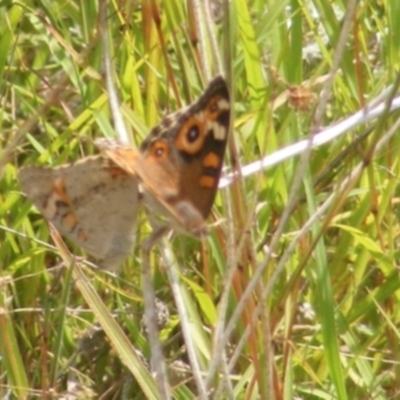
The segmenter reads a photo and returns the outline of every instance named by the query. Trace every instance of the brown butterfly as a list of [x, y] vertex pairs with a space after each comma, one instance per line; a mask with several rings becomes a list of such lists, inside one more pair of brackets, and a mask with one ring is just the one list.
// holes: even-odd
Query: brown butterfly
[[197, 237], [207, 234], [205, 221], [210, 211], [217, 191], [230, 125], [230, 101], [226, 81], [221, 77], [216, 77], [199, 99], [188, 107], [164, 118], [150, 133], [138, 150], [114, 140], [98, 139], [95, 144], [104, 151], [105, 156], [88, 157], [74, 164], [70, 164], [56, 168], [30, 167], [23, 168], [19, 175], [22, 189], [39, 210], [61, 233], [75, 242], [95, 258], [99, 266], [109, 269], [115, 268], [127, 257], [133, 244], [140, 187], [143, 191], [144, 202], [146, 206], [167, 216], [169, 226]]

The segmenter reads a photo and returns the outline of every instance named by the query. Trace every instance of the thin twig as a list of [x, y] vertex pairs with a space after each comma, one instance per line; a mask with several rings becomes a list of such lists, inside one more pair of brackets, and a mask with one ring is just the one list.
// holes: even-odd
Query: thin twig
[[344, 21], [337, 45], [335, 46], [335, 50], [333, 58], [332, 66], [328, 74], [328, 78], [321, 89], [321, 93], [314, 116], [314, 131], [318, 129], [321, 123], [323, 115], [325, 111], [333, 83], [335, 77], [344, 53], [349, 35], [351, 29], [358, 0], [350, 0], [347, 4], [347, 9]]

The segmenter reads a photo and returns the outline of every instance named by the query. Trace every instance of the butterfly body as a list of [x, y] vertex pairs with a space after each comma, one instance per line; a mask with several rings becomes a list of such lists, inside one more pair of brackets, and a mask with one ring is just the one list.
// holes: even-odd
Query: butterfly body
[[104, 153], [106, 157], [89, 157], [77, 163], [58, 168], [29, 167], [21, 170], [20, 177], [23, 190], [47, 219], [53, 223], [60, 232], [70, 238], [99, 260], [101, 264], [118, 264], [126, 257], [132, 245], [133, 232], [139, 194], [139, 184], [143, 189], [143, 197], [147, 206], [166, 215], [171, 227], [198, 237], [207, 234], [205, 220], [211, 209], [217, 189], [229, 131], [230, 111], [229, 95], [224, 78], [216, 77], [197, 101], [183, 110], [164, 118], [160, 124], [152, 130], [138, 150], [114, 140], [100, 139], [95, 143]]

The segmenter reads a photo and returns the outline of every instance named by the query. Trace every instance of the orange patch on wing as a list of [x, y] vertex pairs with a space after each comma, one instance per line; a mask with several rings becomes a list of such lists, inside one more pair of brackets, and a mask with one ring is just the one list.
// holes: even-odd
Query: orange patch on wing
[[167, 143], [163, 141], [155, 141], [151, 146], [151, 153], [154, 158], [160, 160], [162, 160], [168, 157], [169, 153], [169, 147]]
[[[204, 141], [204, 121], [199, 121], [199, 118], [191, 117], [183, 124], [175, 140], [175, 145], [178, 150], [185, 152], [189, 154], [195, 154], [200, 151], [203, 145]], [[199, 134], [195, 141], [191, 142], [188, 140], [187, 135], [191, 128], [197, 128]]]
[[66, 204], [70, 204], [70, 201], [66, 192], [65, 187], [65, 179], [63, 178], [59, 178], [55, 180], [54, 185], [54, 191], [56, 194], [58, 198], [58, 200], [60, 200]]
[[87, 241], [88, 237], [86, 233], [86, 232], [81, 229], [80, 229], [78, 233], [78, 237], [81, 241], [85, 242], [83, 241]]
[[105, 153], [118, 167], [114, 167], [110, 169], [110, 173], [112, 177], [126, 175], [126, 173], [132, 175], [136, 175], [136, 174], [132, 166], [132, 160], [136, 160], [134, 159], [137, 158], [138, 151], [132, 148], [121, 148], [117, 150], [106, 150]]
[[203, 159], [203, 166], [207, 168], [213, 168], [217, 169], [219, 166], [220, 158], [217, 154], [213, 152], [209, 152]]
[[113, 167], [109, 169], [109, 171], [110, 175], [114, 178], [115, 177], [123, 176], [127, 175], [125, 171], [120, 168], [116, 167]]
[[214, 186], [215, 182], [215, 178], [212, 177], [207, 175], [203, 175], [200, 179], [200, 186], [205, 188], [212, 189]]
[[73, 230], [77, 223], [78, 222], [76, 216], [72, 213], [68, 213], [63, 217], [62, 222], [64, 226], [65, 227], [70, 230]]

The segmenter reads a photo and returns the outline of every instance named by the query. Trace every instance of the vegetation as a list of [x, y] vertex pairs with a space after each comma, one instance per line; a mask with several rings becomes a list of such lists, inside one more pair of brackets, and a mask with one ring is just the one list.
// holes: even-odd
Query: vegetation
[[[141, 267], [143, 263], [141, 245], [152, 229], [144, 209], [139, 214], [135, 247], [117, 275], [97, 270], [71, 256], [61, 240], [22, 193], [16, 175], [24, 165], [58, 166], [96, 153], [94, 138], [115, 136], [109, 110], [102, 61], [104, 54], [100, 35], [107, 28], [116, 86], [123, 116], [132, 136], [132, 143], [138, 145], [162, 116], [196, 100], [212, 76], [222, 73], [228, 80], [232, 97], [233, 125], [226, 163], [233, 170], [277, 151], [353, 114], [393, 84], [393, 93], [398, 93], [400, 53], [400, 3], [395, 0], [344, 2], [336, 0], [284, 1], [258, 0], [212, 1], [207, 14], [204, 1], [172, 1], [110, 2], [108, 6], [108, 28], [99, 23], [98, 4], [92, 1], [0, 1], [0, 265], [1, 269], [0, 362], [0, 391], [3, 398], [158, 398], [158, 383], [149, 364], [151, 351], [145, 328]], [[211, 234], [204, 243], [181, 235], [162, 242], [151, 251], [150, 266], [160, 319], [160, 336], [173, 398], [295, 399], [377, 399], [400, 398], [400, 276], [400, 232], [399, 211], [400, 135], [394, 135], [383, 145], [378, 145], [398, 122], [398, 112], [386, 113], [319, 147], [237, 181], [218, 193], [210, 220]], [[189, 336], [182, 334], [182, 305]], [[74, 255], [85, 255], [76, 245], [67, 244]], [[244, 293], [253, 276], [260, 275], [247, 295]], [[221, 361], [215, 374], [209, 373], [216, 365], [216, 354]], [[223, 334], [233, 328], [224, 348]], [[179, 286], [170, 280], [179, 271]], [[192, 363], [192, 349], [201, 374]], [[237, 308], [244, 297], [244, 309]]]

